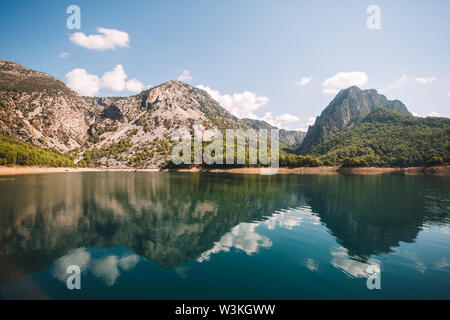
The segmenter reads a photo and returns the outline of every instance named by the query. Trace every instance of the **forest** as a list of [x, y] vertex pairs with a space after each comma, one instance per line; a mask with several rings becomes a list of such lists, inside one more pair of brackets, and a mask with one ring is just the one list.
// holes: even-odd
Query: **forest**
[[28, 143], [23, 142], [8, 136], [0, 135], [0, 165], [10, 165], [33, 166], [60, 167], [70, 167], [74, 166], [73, 160], [56, 152], [36, 147]]
[[[450, 159], [450, 119], [429, 117], [425, 118], [411, 116], [385, 109], [378, 109], [339, 132], [330, 138], [312, 148], [311, 155], [317, 157], [327, 165], [342, 165], [347, 158], [359, 160], [360, 163], [353, 162], [355, 166], [367, 165], [381, 167], [402, 167], [423, 166], [434, 157], [442, 158], [444, 163], [448, 163]], [[351, 161], [347, 160], [345, 165], [352, 165]]]

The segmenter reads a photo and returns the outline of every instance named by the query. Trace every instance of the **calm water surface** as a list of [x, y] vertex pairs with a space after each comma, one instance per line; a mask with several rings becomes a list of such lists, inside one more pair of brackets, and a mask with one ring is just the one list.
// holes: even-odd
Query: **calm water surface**
[[[0, 177], [0, 298], [92, 299], [96, 298], [181, 299], [237, 299], [372, 298], [450, 298], [450, 179], [438, 177], [384, 175], [380, 176], [310, 176], [280, 175], [274, 176], [207, 174], [157, 173], [83, 173], [5, 177]], [[66, 286], [68, 265], [79, 265], [82, 271], [81, 290], [68, 290]], [[381, 273], [381, 290], [367, 290], [368, 266], [380, 267]]]

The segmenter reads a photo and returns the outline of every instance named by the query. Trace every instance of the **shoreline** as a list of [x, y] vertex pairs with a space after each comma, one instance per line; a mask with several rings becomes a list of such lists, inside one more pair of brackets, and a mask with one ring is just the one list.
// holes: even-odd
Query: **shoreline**
[[[219, 173], [242, 174], [261, 174], [261, 168], [251, 168], [205, 169], [196, 167], [184, 169], [165, 169], [153, 168], [145, 169], [123, 168], [60, 168], [40, 167], [0, 166], [0, 176], [26, 175], [31, 174], [69, 173], [96, 172], [176, 172], [199, 173]], [[413, 175], [450, 176], [450, 166], [439, 166], [437, 167], [421, 167], [399, 168], [383, 168], [371, 167], [351, 168], [329, 167], [319, 167], [279, 168], [276, 174], [320, 175], [335, 175], [339, 174], [350, 175], [369, 175], [390, 174]]]

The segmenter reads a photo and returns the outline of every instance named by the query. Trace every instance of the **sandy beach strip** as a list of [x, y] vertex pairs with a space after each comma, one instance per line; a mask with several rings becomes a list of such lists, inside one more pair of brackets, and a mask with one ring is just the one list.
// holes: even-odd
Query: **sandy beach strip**
[[[68, 168], [36, 167], [6, 166], [0, 166], [0, 176], [24, 175], [29, 174], [71, 173], [92, 172], [165, 172], [212, 173], [249, 174], [271, 174], [270, 170], [267, 172], [261, 171], [261, 168], [228, 168], [222, 169], [214, 168], [208, 169], [196, 167], [185, 169], [172, 169], [168, 170], [156, 168], [141, 169], [127, 168], [76, 168], [72, 167]], [[450, 166], [428, 167], [398, 168], [378, 168], [374, 167], [352, 168], [340, 168], [336, 166], [334, 167], [312, 167], [290, 168], [280, 168], [274, 173], [279, 174], [322, 175], [335, 175], [340, 174], [363, 175], [395, 174], [410, 175], [422, 175], [445, 176], [450, 176]]]

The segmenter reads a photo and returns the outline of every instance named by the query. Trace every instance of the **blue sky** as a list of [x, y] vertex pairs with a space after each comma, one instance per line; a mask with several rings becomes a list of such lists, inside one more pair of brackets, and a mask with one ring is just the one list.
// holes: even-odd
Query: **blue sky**
[[[225, 107], [237, 115], [265, 119], [274, 124], [291, 129], [302, 128], [322, 111], [333, 98], [336, 90], [354, 81], [363, 88], [375, 88], [391, 99], [401, 99], [411, 111], [421, 116], [432, 114], [450, 117], [450, 1], [271, 1], [262, 0], [130, 1], [55, 1], [17, 1], [3, 2], [0, 14], [0, 58], [15, 61], [27, 67], [48, 73], [74, 85], [85, 84], [92, 80], [96, 84], [86, 89], [100, 96], [112, 95], [116, 96], [129, 95], [135, 90], [176, 79], [184, 72], [184, 79], [192, 85], [204, 87]], [[96, 50], [92, 48], [92, 42], [69, 40], [78, 31], [87, 36], [99, 34], [98, 27], [116, 30], [127, 34], [129, 41], [125, 44], [113, 37], [113, 49]], [[73, 3], [81, 8], [81, 30], [69, 30], [66, 25], [67, 17], [66, 8]], [[365, 11], [372, 3], [381, 9], [381, 30], [369, 30], [365, 24], [369, 16]]]

